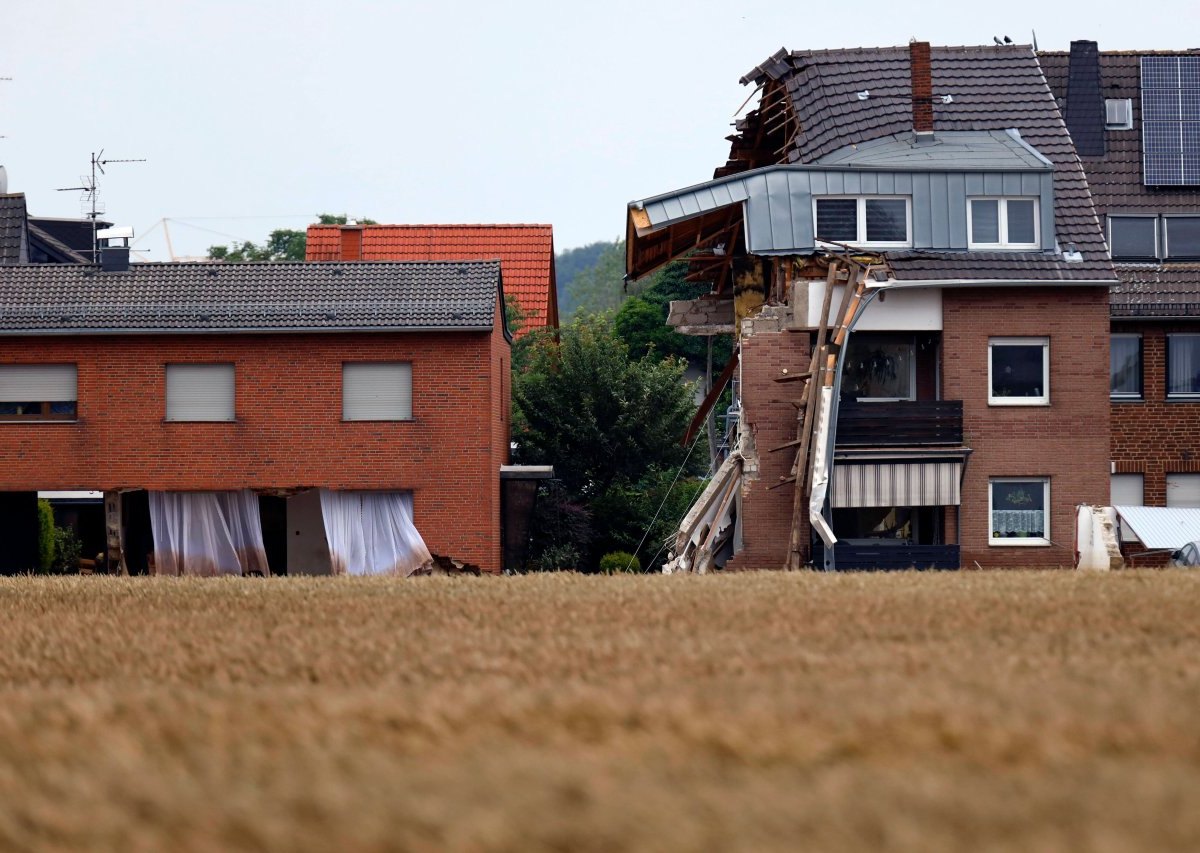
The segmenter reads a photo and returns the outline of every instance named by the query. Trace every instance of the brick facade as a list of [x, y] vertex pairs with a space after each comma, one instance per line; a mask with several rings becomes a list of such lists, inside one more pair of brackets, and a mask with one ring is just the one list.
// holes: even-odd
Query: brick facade
[[1166, 336], [1173, 333], [1197, 333], [1197, 324], [1147, 321], [1121, 321], [1112, 323], [1112, 332], [1140, 334], [1142, 339], [1142, 399], [1113, 401], [1111, 405], [1112, 440], [1111, 455], [1116, 473], [1138, 473], [1143, 475], [1144, 501], [1145, 506], [1166, 506], [1166, 476], [1170, 473], [1200, 473], [1200, 400], [1168, 400], [1166, 393]]
[[[1074, 562], [1075, 505], [1109, 503], [1108, 290], [1102, 287], [945, 290], [943, 297], [942, 397], [963, 400], [965, 444], [973, 449], [966, 466], [958, 524], [962, 564], [967, 567], [1071, 567]], [[988, 491], [990, 477], [1050, 477], [1050, 547], [989, 546]], [[1050, 403], [1046, 406], [997, 406], [988, 404], [988, 341], [989, 337], [1049, 337], [1050, 359]]]
[[[0, 338], [0, 362], [75, 363], [78, 367], [78, 420], [58, 423], [0, 423], [0, 491], [149, 489], [162, 490], [294, 489], [322, 486], [339, 489], [412, 490], [416, 525], [432, 551], [497, 571], [501, 570], [499, 466], [508, 461], [509, 355], [498, 312], [493, 332], [133, 336]], [[413, 420], [392, 422], [343, 422], [341, 364], [356, 361], [412, 361]], [[236, 421], [213, 423], [165, 422], [165, 364], [177, 362], [233, 362], [236, 370]]]

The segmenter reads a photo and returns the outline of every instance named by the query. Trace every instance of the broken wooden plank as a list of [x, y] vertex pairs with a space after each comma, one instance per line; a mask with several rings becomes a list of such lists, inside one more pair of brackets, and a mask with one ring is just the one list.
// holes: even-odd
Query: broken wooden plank
[[791, 374], [775, 378], [774, 381], [780, 383], [792, 382], [811, 379], [813, 375], [813, 371], [812, 370], [803, 373]]
[[698, 409], [681, 441], [681, 445], [685, 447], [689, 445], [707, 416], [708, 411], [714, 406], [724, 389], [732, 377], [738, 362], [738, 354], [735, 352], [715, 382]]

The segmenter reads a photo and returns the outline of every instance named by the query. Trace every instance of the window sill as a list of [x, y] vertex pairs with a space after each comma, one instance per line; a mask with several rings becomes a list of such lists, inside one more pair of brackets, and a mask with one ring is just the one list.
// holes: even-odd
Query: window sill
[[1115, 404], [1130, 403], [1144, 403], [1146, 399], [1142, 396], [1126, 396], [1124, 397], [1110, 396], [1110, 402]]
[[164, 418], [161, 423], [168, 424], [235, 424], [239, 422], [238, 419], [204, 420], [194, 420], [168, 419]]
[[1007, 408], [1049, 407], [1051, 404], [1048, 399], [1035, 399], [1031, 398], [1027, 400], [1016, 398], [997, 398], [988, 400], [988, 407]]
[[37, 424], [41, 425], [50, 424], [63, 424], [65, 425], [76, 424], [80, 421], [76, 418], [53, 418], [31, 417], [0, 417], [0, 424]]
[[989, 539], [989, 547], [1048, 547], [1052, 544], [1048, 539], [1037, 537], [1012, 537], [1014, 538]]
[[349, 419], [343, 418], [340, 422], [345, 424], [360, 423], [368, 424], [391, 423], [416, 423], [418, 419], [412, 418], [386, 418], [364, 419]]

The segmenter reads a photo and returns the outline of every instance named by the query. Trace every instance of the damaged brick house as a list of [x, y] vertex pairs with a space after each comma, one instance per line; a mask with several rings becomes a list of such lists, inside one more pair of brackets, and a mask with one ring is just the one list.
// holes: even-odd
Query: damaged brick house
[[0, 266], [0, 519], [4, 570], [26, 570], [35, 564], [35, 495], [38, 490], [103, 490], [111, 566], [138, 572], [304, 573], [409, 571], [435, 553], [494, 572], [501, 569], [500, 476], [509, 451], [509, 336], [504, 318], [500, 264], [494, 261], [441, 263], [133, 264], [118, 250], [102, 264]]
[[557, 328], [559, 324], [552, 226], [541, 224], [480, 224], [476, 225], [310, 225], [307, 232], [306, 261], [413, 261], [500, 260], [506, 295], [515, 302], [521, 313], [521, 324], [513, 334], [518, 338], [530, 330], [541, 328]]
[[1112, 501], [1114, 505], [1200, 507], [1200, 54], [1189, 52], [1101, 52], [1095, 41], [1074, 41], [1067, 52], [1038, 54], [1050, 87], [1058, 97], [1104, 227], [1119, 282], [1111, 291], [1111, 345]]
[[693, 335], [736, 329], [739, 354], [732, 370], [742, 411], [737, 446], [680, 527], [673, 569], [772, 568], [810, 563], [828, 568], [1069, 566], [1073, 563], [1075, 506], [1109, 502], [1109, 288], [1116, 281], [1079, 158], [1030, 47], [936, 48], [917, 42], [906, 48], [778, 52], [741, 80], [760, 89], [759, 106], [737, 124], [729, 160], [707, 183], [633, 202], [628, 207], [627, 274], [638, 279], [675, 258], [689, 258], [692, 279], [714, 282], [710, 297], [673, 307], [671, 322]]

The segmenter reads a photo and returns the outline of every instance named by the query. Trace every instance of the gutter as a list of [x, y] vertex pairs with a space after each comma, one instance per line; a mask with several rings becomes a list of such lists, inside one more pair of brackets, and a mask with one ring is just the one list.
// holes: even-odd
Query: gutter
[[473, 327], [451, 326], [375, 327], [246, 327], [180, 328], [176, 327], [123, 329], [119, 328], [94, 328], [14, 330], [0, 329], [0, 337], [57, 336], [186, 335], [267, 334], [352, 333], [401, 333], [446, 332], [484, 333], [492, 331], [493, 325]]

